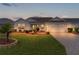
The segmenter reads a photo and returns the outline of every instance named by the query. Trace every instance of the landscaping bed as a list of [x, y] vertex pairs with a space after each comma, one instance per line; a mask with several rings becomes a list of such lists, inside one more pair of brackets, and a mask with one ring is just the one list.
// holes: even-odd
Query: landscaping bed
[[6, 39], [0, 39], [0, 45], [4, 45], [13, 43], [15, 40], [11, 40], [7, 41]]
[[17, 40], [12, 39], [8, 39], [10, 40], [8, 41], [4, 39], [0, 39], [0, 48], [4, 48], [2, 47], [6, 48], [4, 47], [9, 47], [13, 46], [17, 44]]

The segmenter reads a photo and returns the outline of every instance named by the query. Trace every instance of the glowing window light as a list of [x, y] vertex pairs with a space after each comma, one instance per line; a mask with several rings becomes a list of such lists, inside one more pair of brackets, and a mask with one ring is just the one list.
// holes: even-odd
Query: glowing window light
[[75, 32], [75, 28], [73, 28], [74, 33]]
[[32, 25], [32, 28], [35, 29], [35, 25]]
[[21, 26], [21, 24], [18, 24], [18, 26]]
[[18, 24], [18, 27], [25, 26], [25, 24]]
[[44, 24], [42, 24], [41, 27], [44, 27]]

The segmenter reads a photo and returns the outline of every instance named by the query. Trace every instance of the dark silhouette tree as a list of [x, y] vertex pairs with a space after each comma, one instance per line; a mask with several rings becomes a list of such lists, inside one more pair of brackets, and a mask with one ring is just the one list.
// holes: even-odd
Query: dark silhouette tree
[[9, 36], [11, 31], [12, 25], [9, 23], [7, 23], [3, 25], [0, 27], [0, 32], [6, 35], [6, 39], [8, 43], [9, 40]]

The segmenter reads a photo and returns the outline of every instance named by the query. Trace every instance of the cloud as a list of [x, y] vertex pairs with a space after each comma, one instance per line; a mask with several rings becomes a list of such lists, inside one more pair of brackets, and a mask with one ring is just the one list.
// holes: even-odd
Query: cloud
[[8, 6], [8, 7], [15, 6], [17, 6], [13, 3], [1, 3], [1, 5]]
[[11, 4], [7, 3], [1, 3], [2, 5], [7, 6], [11, 6]]

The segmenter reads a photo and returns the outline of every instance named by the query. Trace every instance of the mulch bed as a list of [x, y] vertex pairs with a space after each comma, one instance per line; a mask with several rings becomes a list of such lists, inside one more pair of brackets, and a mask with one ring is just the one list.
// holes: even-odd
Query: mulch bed
[[16, 40], [9, 39], [8, 43], [6, 39], [0, 39], [0, 45], [4, 45], [9, 44], [14, 42]]

